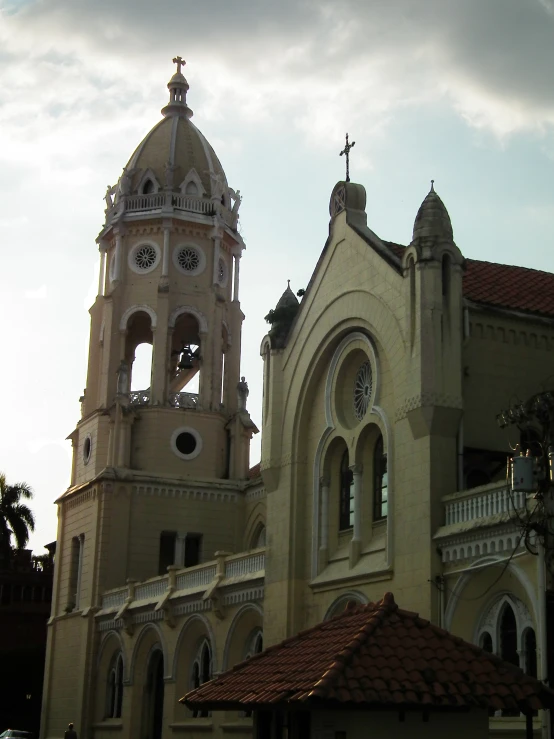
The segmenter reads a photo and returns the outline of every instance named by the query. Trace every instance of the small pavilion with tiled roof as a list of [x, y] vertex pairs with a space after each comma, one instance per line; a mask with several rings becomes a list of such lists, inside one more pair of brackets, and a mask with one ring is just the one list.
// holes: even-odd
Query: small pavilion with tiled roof
[[391, 593], [387, 593], [379, 603], [348, 607], [342, 614], [269, 648], [186, 695], [180, 701], [195, 710], [249, 710], [254, 712], [256, 739], [306, 738], [352, 739], [413, 736], [442, 737], [448, 732], [449, 739], [488, 737], [488, 711], [519, 711], [527, 716], [527, 737], [533, 736], [532, 716], [537, 710], [554, 708], [554, 692], [516, 667], [397, 606]]

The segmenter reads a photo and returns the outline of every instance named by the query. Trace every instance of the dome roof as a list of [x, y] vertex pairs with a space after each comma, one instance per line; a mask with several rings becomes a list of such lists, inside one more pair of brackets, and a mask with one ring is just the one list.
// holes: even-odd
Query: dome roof
[[146, 176], [151, 175], [156, 179], [158, 187], [178, 191], [189, 174], [192, 179], [197, 185], [202, 184], [197, 195], [220, 196], [227, 192], [228, 187], [226, 177], [221, 164], [211, 145], [188, 117], [170, 114], [157, 124], [147, 135], [134, 152], [124, 170], [131, 176], [130, 192], [137, 192]]
[[445, 241], [453, 242], [453, 233], [451, 221], [447, 210], [443, 202], [434, 189], [433, 180], [430, 191], [422, 203], [415, 219], [412, 239], [434, 237], [443, 239]]
[[[126, 166], [118, 184], [118, 194], [130, 194], [157, 191], [162, 189], [172, 191], [184, 191], [189, 181], [194, 182], [195, 187], [188, 191], [195, 195], [200, 196], [223, 198], [227, 206], [229, 205], [228, 184], [221, 164], [213, 149], [204, 136], [190, 120], [193, 114], [186, 101], [189, 85], [181, 70], [181, 66], [185, 63], [179, 56], [172, 61], [177, 64], [178, 70], [172, 77], [167, 86], [170, 94], [169, 103], [161, 110], [164, 117], [146, 136], [136, 149]], [[144, 190], [147, 179], [152, 181], [152, 186]]]
[[290, 280], [288, 280], [288, 284], [286, 289], [280, 298], [276, 306], [276, 310], [280, 308], [291, 307], [299, 307], [299, 302], [297, 298], [290, 287]]

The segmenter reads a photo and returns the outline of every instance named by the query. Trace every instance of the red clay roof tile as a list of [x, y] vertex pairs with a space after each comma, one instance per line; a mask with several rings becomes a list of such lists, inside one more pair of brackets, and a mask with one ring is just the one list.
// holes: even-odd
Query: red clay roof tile
[[[188, 694], [181, 700], [191, 707], [223, 708], [240, 705], [254, 708], [279, 703], [317, 704], [320, 700], [373, 705], [416, 707], [482, 706], [497, 709], [518, 709], [525, 712], [541, 707], [554, 707], [554, 692], [516, 668], [450, 634], [410, 612], [399, 610], [390, 592], [378, 603], [350, 608], [340, 615], [268, 649]], [[399, 659], [399, 651], [409, 654], [411, 658]], [[394, 657], [386, 658], [385, 654], [392, 651]]]

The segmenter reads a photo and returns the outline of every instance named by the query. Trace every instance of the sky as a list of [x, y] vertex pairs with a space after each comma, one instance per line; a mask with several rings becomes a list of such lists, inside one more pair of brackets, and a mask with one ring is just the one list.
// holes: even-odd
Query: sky
[[[37, 526], [29, 544], [37, 551], [56, 537], [56, 499], [69, 485], [71, 444], [65, 440], [79, 419], [79, 400], [85, 381], [90, 306], [95, 299], [99, 259], [95, 239], [102, 225], [106, 185], [115, 183], [135, 147], [160, 118], [175, 55], [184, 57], [194, 121], [216, 150], [231, 186], [242, 193], [240, 228], [247, 247], [241, 263], [241, 306], [244, 313], [242, 368], [250, 387], [248, 406], [254, 421], [261, 426], [261, 376], [260, 343], [269, 326], [263, 321], [290, 281], [294, 291], [306, 287], [328, 234], [328, 202], [334, 184], [344, 177], [344, 157], [339, 157], [347, 130], [355, 144], [351, 154], [351, 179], [366, 186], [368, 226], [383, 239], [409, 244], [415, 215], [432, 179], [451, 216], [455, 241], [466, 257], [552, 271], [554, 211], [554, 0], [279, 0], [202, 0], [0, 0], [0, 313], [2, 320], [0, 467], [11, 483], [23, 480], [32, 485]], [[252, 447], [252, 463], [260, 458], [259, 434]]]

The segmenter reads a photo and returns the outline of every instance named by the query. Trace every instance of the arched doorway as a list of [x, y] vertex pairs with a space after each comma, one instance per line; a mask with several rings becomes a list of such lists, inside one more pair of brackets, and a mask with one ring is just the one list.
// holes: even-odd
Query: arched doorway
[[145, 683], [143, 735], [144, 739], [161, 739], [162, 735], [163, 725], [164, 687], [164, 665], [163, 654], [161, 650], [156, 649], [151, 655], [148, 663], [146, 685]]

